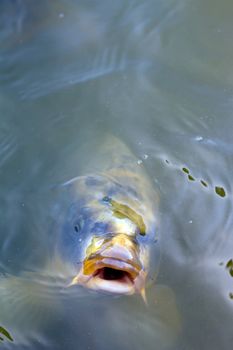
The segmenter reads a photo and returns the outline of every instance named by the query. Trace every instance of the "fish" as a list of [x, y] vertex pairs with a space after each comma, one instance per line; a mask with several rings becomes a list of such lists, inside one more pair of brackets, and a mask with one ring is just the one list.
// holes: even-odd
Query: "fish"
[[125, 143], [113, 135], [106, 137], [95, 151], [94, 159], [83, 168], [81, 175], [62, 184], [64, 185], [73, 199], [66, 216], [65, 224], [61, 226], [57, 239], [56, 254], [61, 261], [65, 261], [73, 275], [68, 286], [81, 286], [98, 292], [125, 295], [140, 294], [146, 301], [145, 290], [148, 282], [154, 280], [159, 264], [160, 254], [158, 234], [159, 218], [159, 195], [143, 165]]
[[[159, 270], [161, 253], [159, 231], [159, 194], [144, 165], [127, 145], [115, 136], [109, 135], [99, 141], [91, 154], [87, 153], [88, 157], [78, 176], [55, 186], [55, 192], [60, 194], [51, 200], [55, 202], [51, 216], [53, 224], [48, 226], [45, 240], [51, 248], [49, 258], [42, 267], [33, 270], [23, 271], [15, 276], [6, 273], [0, 279], [0, 326], [8, 331], [16, 345], [30, 346], [31, 339], [37, 339], [40, 333], [40, 340], [46, 347], [47, 339], [43, 331], [57, 320], [64, 318], [64, 306], [68, 300], [74, 306], [83, 302], [88, 305], [96, 301], [107, 304], [112, 296], [141, 296], [144, 302], [139, 309], [155, 313], [156, 326], [160, 330], [168, 326], [172, 334], [171, 339], [175, 339], [179, 333], [180, 322], [173, 292], [166, 293], [155, 283]], [[132, 311], [133, 299], [127, 301], [123, 297], [124, 309], [116, 305], [116, 314], [120, 317], [127, 307]], [[147, 291], [152, 284], [156, 286], [155, 292], [152, 287]], [[151, 308], [144, 309], [144, 305], [151, 305]], [[99, 298], [100, 294], [109, 298]]]

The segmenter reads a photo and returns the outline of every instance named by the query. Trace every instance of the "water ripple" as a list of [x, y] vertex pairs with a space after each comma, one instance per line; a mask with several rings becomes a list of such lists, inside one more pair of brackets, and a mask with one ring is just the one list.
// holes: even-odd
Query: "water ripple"
[[52, 93], [64, 88], [93, 80], [115, 72], [123, 71], [126, 67], [130, 65], [130, 62], [126, 60], [126, 57], [117, 50], [117, 48], [105, 49], [101, 55], [91, 59], [89, 58], [85, 64], [85, 66], [80, 69], [80, 67], [77, 63], [73, 64], [69, 64], [59, 67], [59, 70], [52, 73], [49, 80], [47, 74], [40, 76], [40, 79], [36, 79], [30, 83], [30, 76], [27, 80], [26, 76], [22, 81], [18, 81], [14, 83], [14, 87], [16, 87], [20, 90], [19, 94], [22, 99], [35, 99]]
[[5, 162], [14, 154], [17, 148], [17, 140], [11, 128], [10, 129], [10, 125], [7, 125], [7, 126], [3, 124], [0, 128], [0, 167], [2, 167]]

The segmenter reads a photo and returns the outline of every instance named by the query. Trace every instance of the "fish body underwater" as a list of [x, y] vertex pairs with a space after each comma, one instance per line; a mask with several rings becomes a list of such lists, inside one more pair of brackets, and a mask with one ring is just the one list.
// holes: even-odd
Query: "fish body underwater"
[[44, 240], [51, 246], [49, 259], [47, 256], [44, 266], [34, 271], [23, 271], [15, 276], [5, 273], [0, 279], [0, 326], [13, 331], [14, 337], [23, 344], [25, 340], [22, 329], [27, 329], [31, 332], [42, 324], [46, 324], [52, 310], [58, 310], [62, 304], [61, 300], [66, 292], [73, 288], [72, 295], [80, 295], [75, 286], [81, 286], [83, 294], [89, 289], [99, 293], [104, 293], [116, 295], [124, 295], [141, 294], [146, 302], [145, 289], [147, 284], [155, 278], [159, 267], [160, 253], [158, 238], [158, 211], [159, 197], [142, 164], [126, 145], [120, 140], [113, 136], [107, 136], [95, 150], [94, 155], [82, 169], [82, 173], [77, 177], [57, 186], [56, 190], [67, 198], [65, 208], [58, 203], [59, 210], [51, 216], [55, 222], [52, 226], [52, 233]]
[[145, 299], [145, 288], [147, 283], [154, 278], [159, 264], [158, 223], [158, 210], [159, 198], [145, 170], [143, 165], [125, 144], [114, 136], [108, 136], [96, 150], [94, 159], [83, 168], [83, 175], [69, 181], [64, 184], [73, 199], [63, 224], [59, 230], [55, 255], [66, 264], [66, 268], [71, 272], [70, 286], [80, 285], [99, 292], [128, 295], [138, 293]]

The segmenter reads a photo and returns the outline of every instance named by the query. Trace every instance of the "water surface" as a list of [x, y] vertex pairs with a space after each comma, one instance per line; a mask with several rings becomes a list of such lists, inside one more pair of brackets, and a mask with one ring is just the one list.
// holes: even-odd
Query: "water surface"
[[[0, 324], [10, 332], [15, 342], [5, 338], [0, 344], [3, 348], [46, 349], [172, 349], [229, 349], [232, 343], [233, 291], [232, 267], [233, 251], [232, 226], [233, 222], [232, 207], [233, 149], [232, 134], [233, 78], [232, 71], [233, 49], [232, 42], [233, 26], [232, 22], [233, 6], [230, 0], [217, 1], [201, 0], [98, 1], [40, 1], [2, 0], [0, 6], [0, 180], [0, 233], [0, 270], [2, 275]], [[86, 291], [68, 291], [61, 288], [60, 281], [50, 276], [39, 277], [34, 271], [41, 271], [50, 256], [58, 212], [69, 203], [58, 185], [80, 175], [82, 165], [94, 158], [96, 140], [101, 140], [107, 133], [112, 133], [123, 140], [137, 154], [139, 166], [145, 166], [160, 194], [160, 235], [162, 258], [157, 282], [148, 289], [149, 309], [137, 296], [115, 298], [97, 295]], [[7, 275], [15, 276], [11, 294], [5, 292]], [[29, 290], [32, 298], [26, 297]]]

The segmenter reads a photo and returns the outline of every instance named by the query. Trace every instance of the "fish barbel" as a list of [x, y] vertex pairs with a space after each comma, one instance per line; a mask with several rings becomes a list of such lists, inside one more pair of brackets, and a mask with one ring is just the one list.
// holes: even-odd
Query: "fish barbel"
[[[65, 222], [60, 231], [58, 240], [57, 251], [61, 258], [72, 266], [73, 275], [69, 285], [80, 285], [98, 291], [116, 294], [129, 294], [140, 293], [145, 299], [145, 288], [147, 280], [153, 275], [158, 266], [159, 255], [157, 230], [158, 226], [158, 194], [155, 190], [143, 166], [125, 144], [114, 136], [109, 136], [96, 151], [94, 159], [86, 168], [83, 175], [65, 183], [74, 199], [69, 209]], [[81, 263], [81, 269], [76, 267]]]

